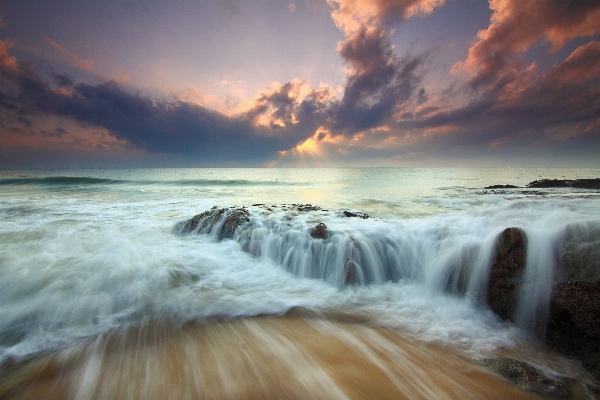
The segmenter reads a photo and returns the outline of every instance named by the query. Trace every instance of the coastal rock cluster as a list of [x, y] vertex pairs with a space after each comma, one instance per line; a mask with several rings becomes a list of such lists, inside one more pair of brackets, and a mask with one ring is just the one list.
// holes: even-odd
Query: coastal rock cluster
[[553, 378], [547, 376], [537, 368], [528, 363], [505, 356], [492, 358], [486, 358], [482, 360], [482, 363], [518, 387], [538, 393], [545, 396], [549, 396], [553, 398], [566, 399], [571, 397], [571, 392], [570, 388], [572, 381], [567, 377]]
[[[525, 186], [528, 188], [564, 188], [593, 189], [600, 189], [600, 178], [593, 179], [577, 179], [573, 180], [561, 179], [543, 179], [530, 182]], [[484, 189], [516, 189], [520, 187], [509, 184], [496, 184], [485, 187]]]
[[[544, 339], [547, 345], [558, 352], [577, 359], [598, 379], [600, 379], [600, 238], [592, 234], [581, 235], [567, 233], [562, 246], [564, 251], [558, 255], [557, 279], [550, 295], [549, 316]], [[490, 309], [504, 319], [514, 321], [518, 297], [524, 273], [527, 247], [526, 233], [517, 228], [507, 228], [498, 237], [494, 260], [491, 267], [487, 300]]]
[[[548, 318], [541, 330], [544, 343], [550, 348], [569, 357], [579, 360], [582, 364], [596, 379], [600, 380], [600, 229], [596, 227], [591, 229], [574, 224], [567, 228], [556, 247], [556, 267], [548, 308]], [[212, 234], [219, 240], [236, 238], [240, 231], [252, 229], [254, 213], [265, 216], [275, 212], [283, 212], [282, 221], [289, 221], [300, 215], [308, 215], [304, 219], [308, 225], [303, 233], [309, 246], [330, 246], [333, 237], [338, 234], [321, 221], [324, 212], [332, 213], [310, 204], [298, 204], [276, 205], [253, 204], [252, 216], [246, 207], [215, 207], [178, 224], [175, 229], [181, 234], [194, 233]], [[498, 235], [489, 272], [486, 301], [489, 308], [504, 320], [516, 322], [516, 312], [522, 291], [527, 258], [528, 240], [527, 233], [519, 227], [508, 227]], [[568, 381], [555, 381], [545, 376], [530, 365], [517, 360], [501, 358], [486, 359], [483, 363], [517, 385], [543, 394], [561, 398], [568, 397]], [[348, 254], [337, 280], [341, 286], [368, 282], [364, 274], [369, 272], [361, 266], [361, 246], [351, 235], [347, 238]], [[578, 180], [544, 180], [531, 182], [528, 186], [532, 188], [551, 187], [600, 188], [600, 179]], [[369, 219], [370, 215], [356, 211], [342, 210], [334, 214], [341, 218]], [[465, 268], [457, 268], [457, 276], [466, 282], [469, 276], [463, 277], [460, 272], [468, 273]], [[490, 189], [510, 188], [510, 185], [493, 185]], [[324, 247], [314, 253], [317, 258]], [[241, 244], [247, 252], [246, 244]]]
[[[199, 233], [209, 233], [214, 229], [218, 230], [217, 235], [219, 240], [228, 239], [233, 238], [236, 229], [242, 225], [250, 221], [248, 211], [245, 207], [219, 208], [215, 206], [212, 209], [196, 215], [183, 223], [178, 225], [176, 229], [183, 233], [189, 233], [195, 231]], [[222, 220], [223, 215], [225, 218]]]

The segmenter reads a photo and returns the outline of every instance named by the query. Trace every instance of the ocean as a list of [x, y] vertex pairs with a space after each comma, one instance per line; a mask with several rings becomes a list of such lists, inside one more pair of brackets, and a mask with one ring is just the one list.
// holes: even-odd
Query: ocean
[[[286, 352], [287, 368], [312, 383], [302, 386], [312, 398], [355, 398], [335, 376], [314, 372], [315, 362], [306, 361], [306, 351], [290, 343], [291, 327], [302, 321], [329, 334], [349, 323], [359, 336], [372, 328], [382, 337], [391, 333], [420, 347], [448, 352], [473, 363], [495, 354], [515, 352], [554, 373], [575, 368], [567, 362], [548, 362], [554, 356], [536, 348], [541, 305], [547, 299], [562, 238], [568, 229], [600, 232], [600, 190], [561, 188], [532, 189], [524, 186], [542, 178], [575, 179], [600, 177], [600, 169], [518, 168], [361, 168], [279, 169], [208, 168], [202, 169], [73, 169], [0, 171], [0, 365], [18, 365], [54, 354], [79, 354], [83, 372], [61, 391], [75, 398], [114, 398], [99, 388], [97, 355], [117, 332], [134, 344], [147, 340], [125, 332], [151, 325], [160, 342], [160, 331], [185, 333], [188, 326], [242, 325], [255, 342], [244, 359], [256, 371], [266, 371], [255, 349], [272, 346]], [[517, 323], [504, 322], [487, 307], [485, 301], [489, 270], [497, 236], [507, 227], [521, 227], [528, 235], [527, 295], [520, 299]], [[213, 208], [246, 207], [250, 220], [230, 238], [220, 238], [212, 231], [185, 233], [181, 228], [187, 219]], [[229, 392], [235, 379], [223, 372], [240, 361], [220, 357], [205, 343], [220, 372], [214, 376], [221, 391], [209, 392], [198, 382], [193, 397], [203, 391], [207, 398], [251, 398], [248, 385]], [[459, 398], [461, 392], [437, 392], [425, 383], [436, 379], [422, 376], [406, 398]], [[346, 347], [360, 348], [364, 357], [379, 365], [361, 342], [339, 333]], [[310, 234], [318, 223], [326, 224], [327, 239], [312, 238]], [[471, 272], [466, 281], [458, 282], [456, 272], [458, 265], [468, 265]], [[274, 397], [303, 398], [302, 392], [281, 389]], [[161, 357], [148, 349], [145, 356], [146, 374], [150, 365]], [[398, 362], [395, 367], [379, 368], [394, 383]], [[141, 381], [129, 396], [138, 399], [147, 387]], [[429, 367], [415, 362], [412, 372], [426, 374]], [[512, 184], [518, 188], [484, 189], [493, 184]], [[349, 259], [354, 266], [352, 280], [346, 276]], [[274, 395], [263, 380], [261, 394]], [[175, 390], [168, 397], [187, 397]], [[265, 330], [273, 323], [280, 324], [272, 331]]]

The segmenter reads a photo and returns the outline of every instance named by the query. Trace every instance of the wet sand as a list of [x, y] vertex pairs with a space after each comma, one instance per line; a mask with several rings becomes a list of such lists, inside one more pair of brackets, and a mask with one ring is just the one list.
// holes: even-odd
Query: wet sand
[[241, 319], [216, 320], [179, 326], [156, 321], [105, 335], [78, 348], [39, 357], [5, 369], [0, 377], [0, 399], [326, 399], [530, 399], [539, 397], [509, 385], [475, 362], [438, 346], [426, 345], [399, 335], [394, 331], [371, 326], [358, 318], [343, 317], [327, 318], [307, 313], [296, 312], [280, 317], [260, 317]]

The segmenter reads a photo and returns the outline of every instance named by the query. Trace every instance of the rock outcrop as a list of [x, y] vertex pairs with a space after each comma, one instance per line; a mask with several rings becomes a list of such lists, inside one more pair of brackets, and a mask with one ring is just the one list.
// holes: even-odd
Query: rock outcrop
[[216, 234], [219, 240], [234, 238], [234, 234], [238, 227], [250, 221], [247, 209], [243, 207], [219, 208], [215, 206], [211, 209], [195, 216], [177, 226], [177, 229], [182, 233], [190, 233], [196, 231], [199, 233], [211, 233], [215, 229], [219, 230]]
[[[584, 367], [598, 379], [600, 379], [600, 229], [588, 226], [580, 229], [568, 228], [564, 236], [556, 274], [557, 278], [550, 299], [549, 315], [545, 339], [547, 345], [558, 352], [581, 361]], [[513, 320], [519, 297], [522, 279], [525, 267], [527, 240], [525, 232], [517, 228], [507, 228], [499, 235], [496, 253], [491, 267], [487, 299], [489, 308], [505, 320]]]
[[494, 184], [496, 185], [491, 185], [484, 188], [485, 189], [514, 189], [519, 187], [509, 184], [503, 184], [505, 185], [499, 184]]
[[550, 314], [546, 334], [546, 342], [550, 347], [563, 354], [578, 359], [587, 370], [600, 380], [600, 280], [595, 282], [576, 281], [559, 283], [553, 290], [550, 302]]
[[526, 258], [526, 248], [527, 242], [525, 232], [518, 228], [507, 228], [499, 235], [497, 243], [496, 252], [492, 265], [489, 278], [487, 299], [489, 308], [505, 320], [512, 320], [518, 301]]
[[355, 218], [359, 218], [366, 219], [370, 218], [370, 215], [360, 212], [353, 212], [346, 210], [342, 212], [345, 217]]
[[571, 397], [570, 387], [573, 381], [567, 378], [558, 379], [549, 377], [544, 374], [537, 368], [525, 362], [508, 357], [496, 357], [494, 358], [487, 358], [482, 361], [484, 365], [490, 368], [516, 386], [545, 396], [549, 396], [553, 398], [566, 399]]
[[320, 222], [312, 229], [310, 233], [311, 237], [318, 239], [326, 239], [328, 236], [328, 231], [327, 227], [324, 223]]
[[568, 187], [590, 189], [600, 189], [600, 178], [594, 179], [577, 179], [573, 180], [557, 179], [543, 179], [534, 181], [529, 183], [526, 187], [533, 188], [543, 188], [564, 187]]

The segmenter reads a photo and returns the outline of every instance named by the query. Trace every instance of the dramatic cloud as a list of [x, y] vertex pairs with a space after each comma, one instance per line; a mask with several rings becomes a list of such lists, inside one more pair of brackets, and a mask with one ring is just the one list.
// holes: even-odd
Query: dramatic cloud
[[[346, 74], [335, 86], [287, 76], [260, 89], [254, 97], [238, 94], [217, 100], [210, 87], [189, 81], [165, 94], [147, 86], [136, 89], [129, 74], [120, 79], [103, 79], [90, 59], [84, 59], [47, 37], [40, 40], [80, 70], [74, 79], [44, 62], [25, 62], [11, 54], [16, 44], [9, 40], [0, 41], [0, 132], [4, 154], [10, 149], [34, 147], [41, 153], [45, 144], [62, 150], [91, 148], [123, 154], [167, 155], [205, 165], [221, 165], [238, 160], [242, 165], [368, 165], [406, 165], [450, 160], [525, 159], [538, 155], [552, 160], [562, 154], [582, 154], [593, 160], [600, 152], [600, 4], [596, 1], [553, 1], [490, 0], [490, 21], [462, 51], [463, 60], [457, 63], [458, 56], [442, 65], [438, 48], [418, 51], [399, 47], [395, 29], [406, 20], [444, 12], [444, 0], [329, 0], [331, 17], [343, 36], [336, 46]], [[213, 86], [236, 88], [237, 77], [226, 75], [212, 79]], [[293, 2], [284, 12], [300, 16], [305, 9]], [[223, 100], [229, 115], [208, 108]], [[530, 61], [545, 49], [551, 62]]]
[[[113, 81], [92, 85], [81, 83], [75, 84], [68, 78], [58, 74], [53, 78], [62, 86], [54, 90], [47, 84], [26, 64], [17, 65], [14, 58], [6, 53], [7, 44], [3, 43], [0, 55], [0, 72], [18, 88], [16, 95], [3, 94], [2, 105], [6, 108], [11, 108], [24, 115], [48, 114], [72, 118], [79, 122], [105, 128], [119, 140], [124, 140], [136, 147], [152, 152], [191, 155], [214, 161], [225, 159], [263, 160], [273, 156], [278, 150], [294, 146], [299, 138], [290, 139], [285, 136], [269, 137], [269, 130], [252, 124], [252, 120], [245, 115], [230, 117], [195, 104], [182, 101], [169, 102], [161, 101], [127, 91], [124, 87]], [[274, 95], [268, 100], [281, 107], [273, 114], [287, 118], [283, 98]], [[45, 137], [56, 136], [61, 130], [42, 132]], [[315, 99], [319, 97], [317, 92], [308, 94], [308, 99]]]
[[552, 45], [551, 51], [555, 51], [562, 47], [566, 41], [573, 38], [590, 36], [600, 32], [600, 3], [593, 0], [569, 1], [558, 1], [548, 0], [529, 2], [517, 0], [490, 0], [490, 6], [493, 11], [490, 26], [478, 33], [478, 40], [470, 49], [467, 59], [455, 66], [455, 71], [462, 70], [468, 71], [472, 76], [470, 83], [472, 87], [477, 88], [510, 78], [510, 74], [521, 67], [520, 56], [534, 44], [544, 38]]
[[5, 75], [9, 77], [13, 77], [19, 73], [16, 62], [16, 58], [8, 54], [8, 50], [13, 46], [13, 43], [9, 41], [4, 41], [0, 40], [0, 72]]
[[444, 4], [444, 0], [329, 0], [329, 3], [335, 8], [332, 13], [332, 17], [338, 27], [348, 35], [356, 31], [366, 27], [396, 22], [401, 19], [407, 19], [415, 15], [423, 15], [430, 14], [435, 8]]
[[350, 35], [347, 40], [338, 47], [340, 54], [352, 68], [347, 79], [343, 98], [336, 110], [334, 128], [343, 129], [350, 129], [349, 134], [389, 123], [394, 113], [400, 110], [403, 105], [415, 92], [422, 79], [423, 58], [407, 56], [403, 59], [398, 59], [394, 56], [392, 47], [388, 36], [381, 28], [375, 27], [361, 29]]

